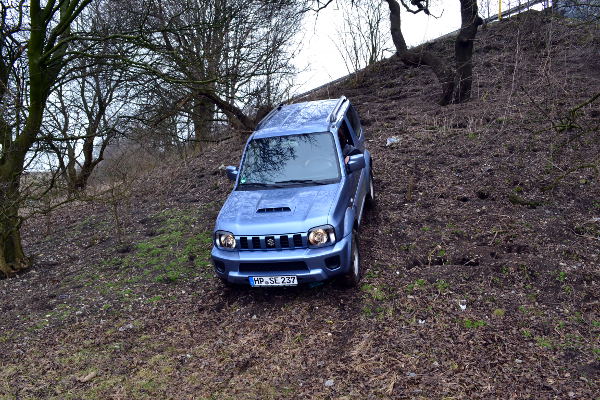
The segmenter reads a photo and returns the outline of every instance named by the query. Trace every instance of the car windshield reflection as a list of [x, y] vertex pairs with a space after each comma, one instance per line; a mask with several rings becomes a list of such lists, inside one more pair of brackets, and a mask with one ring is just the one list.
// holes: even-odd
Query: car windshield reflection
[[320, 185], [334, 183], [340, 181], [340, 169], [334, 139], [330, 132], [302, 134], [253, 139], [248, 145], [241, 168], [238, 190], [257, 190], [267, 188], [277, 188], [298, 185]]

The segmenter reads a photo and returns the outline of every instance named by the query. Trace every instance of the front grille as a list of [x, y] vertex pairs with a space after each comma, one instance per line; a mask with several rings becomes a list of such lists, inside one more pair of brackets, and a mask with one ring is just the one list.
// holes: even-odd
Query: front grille
[[271, 263], [267, 262], [261, 263], [240, 263], [239, 268], [239, 272], [245, 272], [243, 273], [254, 272], [275, 272], [298, 271], [308, 271], [308, 268], [305, 262], [275, 262]]
[[294, 246], [297, 247], [302, 247], [303, 243], [302, 240], [302, 236], [298, 234], [297, 234], [293, 236]]
[[288, 236], [280, 236], [280, 242], [281, 248], [289, 248], [289, 240]]
[[262, 236], [241, 236], [235, 238], [238, 240], [240, 250], [266, 250], [285, 249], [306, 248], [306, 234], [290, 234], [288, 235], [280, 235], [276, 236], [272, 235]]

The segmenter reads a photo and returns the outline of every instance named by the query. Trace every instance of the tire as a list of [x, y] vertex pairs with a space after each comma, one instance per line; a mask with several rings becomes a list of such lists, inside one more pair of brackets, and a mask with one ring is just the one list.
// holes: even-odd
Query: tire
[[361, 274], [360, 257], [358, 241], [358, 233], [356, 229], [353, 229], [352, 233], [351, 246], [351, 253], [350, 268], [348, 272], [343, 276], [342, 282], [345, 287], [352, 288], [358, 286], [361, 278]]
[[365, 204], [367, 208], [372, 209], [375, 207], [375, 199], [374, 186], [373, 175], [371, 171], [370, 174], [369, 187], [365, 200]]

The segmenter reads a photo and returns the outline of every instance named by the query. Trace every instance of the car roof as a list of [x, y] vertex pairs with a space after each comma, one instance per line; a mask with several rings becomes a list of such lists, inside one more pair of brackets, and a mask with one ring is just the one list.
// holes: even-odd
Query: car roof
[[340, 99], [328, 99], [324, 100], [312, 101], [280, 106], [264, 119], [259, 125], [253, 136], [257, 138], [303, 133], [324, 132], [328, 132], [330, 122], [329, 117], [336, 107]]

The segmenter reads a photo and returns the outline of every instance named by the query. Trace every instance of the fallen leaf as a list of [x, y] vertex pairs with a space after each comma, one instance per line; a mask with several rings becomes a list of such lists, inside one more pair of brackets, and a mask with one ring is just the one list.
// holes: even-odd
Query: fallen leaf
[[90, 372], [90, 373], [83, 377], [78, 378], [79, 381], [83, 383], [90, 381], [95, 377], [97, 376], [97, 372], [95, 371]]

